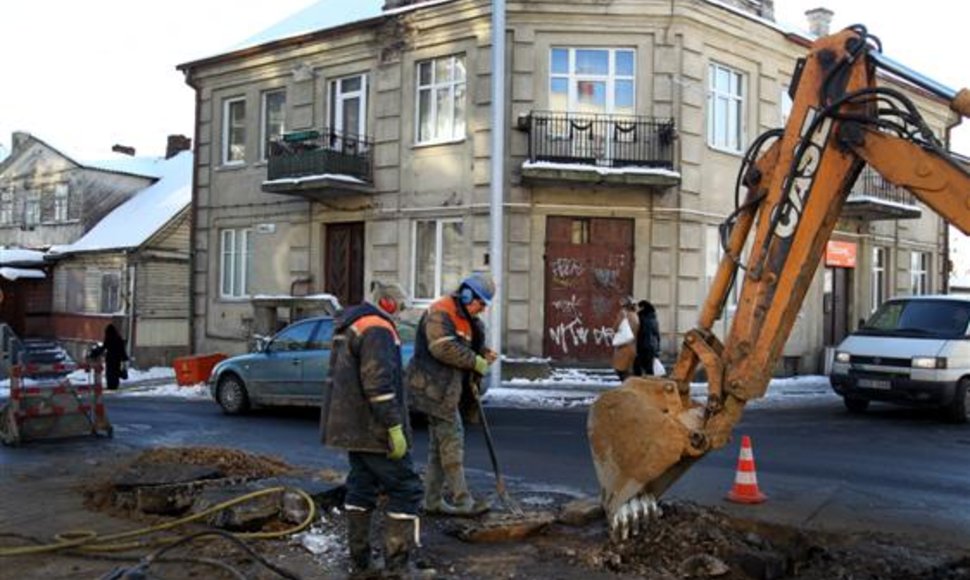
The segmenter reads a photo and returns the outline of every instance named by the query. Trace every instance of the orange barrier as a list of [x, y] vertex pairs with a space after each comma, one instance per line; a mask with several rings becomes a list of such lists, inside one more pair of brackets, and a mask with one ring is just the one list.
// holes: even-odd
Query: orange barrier
[[764, 502], [767, 498], [759, 489], [757, 479], [755, 465], [750, 437], [746, 435], [742, 438], [734, 485], [727, 495], [727, 499], [735, 503], [754, 504]]
[[[28, 440], [61, 438], [88, 434], [113, 436], [113, 429], [107, 418], [103, 401], [102, 368], [100, 364], [73, 366], [31, 364], [12, 366], [10, 374], [10, 398], [0, 411], [0, 441], [8, 445], [16, 445]], [[24, 379], [35, 375], [44, 376], [68, 370], [68, 368], [87, 372], [88, 381], [84, 384], [72, 383], [68, 378], [54, 379], [38, 379], [25, 385]]]
[[227, 358], [227, 355], [220, 353], [205, 355], [197, 355], [181, 357], [174, 359], [173, 366], [176, 376], [176, 381], [179, 386], [190, 386], [207, 381], [213, 367], [219, 362]]

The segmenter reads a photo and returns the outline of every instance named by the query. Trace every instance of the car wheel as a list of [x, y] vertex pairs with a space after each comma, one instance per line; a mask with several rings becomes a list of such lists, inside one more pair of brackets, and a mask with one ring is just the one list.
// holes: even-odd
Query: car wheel
[[957, 384], [954, 399], [951, 404], [944, 408], [944, 416], [948, 422], [957, 423], [965, 423], [969, 420], [967, 413], [970, 406], [970, 380], [964, 379]]
[[857, 414], [864, 413], [868, 408], [870, 401], [866, 399], [851, 397], [844, 397], [844, 404], [849, 412]]
[[249, 409], [249, 402], [247, 393], [242, 380], [235, 375], [231, 374], [227, 374], [220, 378], [217, 391], [217, 400], [222, 409], [225, 414], [234, 415], [243, 413]]

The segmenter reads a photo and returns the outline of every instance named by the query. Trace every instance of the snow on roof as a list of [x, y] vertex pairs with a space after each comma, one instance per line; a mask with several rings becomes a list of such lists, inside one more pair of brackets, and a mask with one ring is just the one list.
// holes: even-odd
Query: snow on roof
[[19, 265], [44, 264], [44, 252], [20, 248], [8, 248], [0, 247], [0, 264], [15, 264]]
[[15, 281], [19, 279], [42, 279], [46, 277], [45, 273], [41, 270], [9, 267], [0, 267], [0, 277], [4, 278], [11, 281]]
[[162, 179], [140, 191], [101, 220], [84, 236], [72, 244], [51, 249], [61, 254], [80, 252], [135, 248], [141, 245], [171, 220], [191, 202], [193, 157], [191, 153], [186, 151], [158, 164]]
[[92, 161], [84, 161], [80, 163], [89, 168], [107, 171], [123, 173], [154, 178], [158, 178], [162, 177], [165, 159], [158, 157], [141, 157], [119, 156], [114, 158]]

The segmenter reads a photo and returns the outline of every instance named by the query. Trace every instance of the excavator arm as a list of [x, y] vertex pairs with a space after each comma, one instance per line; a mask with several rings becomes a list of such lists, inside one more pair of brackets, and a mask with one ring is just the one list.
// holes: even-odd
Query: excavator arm
[[[739, 186], [746, 186], [745, 197], [721, 228], [724, 255], [700, 315], [697, 327], [686, 333], [682, 349], [669, 377], [629, 377], [620, 388], [602, 394], [589, 410], [588, 435], [610, 525], [616, 536], [625, 537], [658, 512], [656, 499], [704, 454], [726, 445], [747, 401], [764, 396], [774, 367], [789, 336], [848, 193], [866, 162], [889, 181], [905, 188], [964, 232], [970, 234], [970, 174], [952, 161], [907, 97], [894, 89], [875, 86], [876, 66], [885, 59], [876, 50], [879, 42], [858, 25], [816, 41], [795, 72], [792, 113], [783, 131], [769, 131], [752, 144], [739, 173]], [[711, 332], [740, 273], [743, 281], [731, 328], [723, 343]], [[701, 365], [709, 378], [706, 401], [690, 398], [690, 380]], [[953, 109], [965, 116], [970, 115], [970, 94], [966, 90], [947, 96]]]

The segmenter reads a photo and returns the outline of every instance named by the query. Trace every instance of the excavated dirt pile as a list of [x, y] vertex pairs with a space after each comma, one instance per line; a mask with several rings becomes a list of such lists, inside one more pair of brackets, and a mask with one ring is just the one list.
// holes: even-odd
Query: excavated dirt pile
[[225, 477], [265, 478], [293, 473], [296, 469], [277, 458], [232, 449], [213, 447], [180, 447], [178, 448], [161, 448], [145, 451], [132, 461], [132, 466], [175, 464], [214, 467]]
[[786, 578], [807, 580], [970, 580], [970, 558], [953, 554], [933, 546], [922, 546], [888, 536], [826, 533], [732, 518], [721, 511], [685, 502], [664, 503], [664, 517], [639, 535], [621, 543], [604, 545], [601, 550], [587, 554], [587, 565], [625, 575], [631, 574], [650, 580], [671, 580], [679, 578], [716, 578], [726, 580], [770, 580]]

